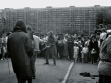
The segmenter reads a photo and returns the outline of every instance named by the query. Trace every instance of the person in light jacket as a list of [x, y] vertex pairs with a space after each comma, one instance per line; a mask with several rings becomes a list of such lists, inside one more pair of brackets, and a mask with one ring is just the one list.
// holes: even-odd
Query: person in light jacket
[[108, 37], [103, 41], [101, 46], [100, 49], [100, 60], [98, 65], [99, 79], [99, 83], [110, 83], [111, 81], [111, 29], [108, 33]]

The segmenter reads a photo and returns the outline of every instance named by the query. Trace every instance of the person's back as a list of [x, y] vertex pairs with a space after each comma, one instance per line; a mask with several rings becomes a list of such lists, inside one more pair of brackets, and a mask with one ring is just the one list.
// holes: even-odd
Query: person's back
[[[23, 53], [24, 53], [26, 49], [25, 48], [25, 42], [27, 38], [26, 39], [27, 35], [28, 34], [21, 32], [15, 32], [11, 34], [8, 39], [10, 41], [8, 43], [10, 48], [9, 49], [11, 57], [15, 57], [16, 59], [20, 59], [18, 58], [22, 56], [23, 57], [26, 57], [21, 55], [21, 56], [17, 56], [18, 54]], [[14, 56], [12, 55], [15, 54]]]
[[[9, 49], [8, 47], [9, 51], [8, 49], [9, 53], [9, 54], [11, 58], [14, 69], [14, 72], [17, 73], [24, 73], [22, 72], [26, 73], [23, 71], [27, 71], [22, 68], [25, 68], [23, 67], [27, 65], [25, 64], [29, 64], [28, 61], [29, 63], [29, 59], [27, 55], [27, 50], [28, 50], [27, 46], [28, 46], [26, 42], [28, 37], [28, 35], [26, 33], [22, 32], [15, 32], [11, 34], [8, 39], [8, 45]], [[19, 69], [18, 68], [21, 68], [21, 71], [19, 72], [15, 71]]]
[[12, 64], [12, 65], [14, 72], [15, 73], [18, 80], [18, 83], [25, 83], [27, 79], [28, 81], [28, 83], [32, 83], [32, 73], [31, 69], [30, 65], [31, 67], [30, 60], [30, 56], [34, 55], [33, 54], [32, 42], [30, 37], [25, 31], [26, 28], [25, 28], [23, 21], [21, 21], [21, 20], [17, 22], [15, 28], [14, 26], [14, 31], [13, 33], [9, 35], [7, 44], [8, 52], [10, 56]]

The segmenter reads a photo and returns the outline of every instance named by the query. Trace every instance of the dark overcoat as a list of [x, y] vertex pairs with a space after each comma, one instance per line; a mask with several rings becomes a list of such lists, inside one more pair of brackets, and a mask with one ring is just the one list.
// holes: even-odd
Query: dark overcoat
[[24, 78], [28, 79], [26, 78], [30, 78], [32, 77], [32, 73], [30, 63], [30, 56], [33, 55], [32, 42], [28, 34], [20, 30], [17, 30], [17, 31], [11, 34], [10, 35], [8, 38], [8, 45], [7, 43], [8, 47], [8, 51], [11, 58], [13, 69], [15, 74], [16, 72], [16, 75], [19, 75], [19, 77]]

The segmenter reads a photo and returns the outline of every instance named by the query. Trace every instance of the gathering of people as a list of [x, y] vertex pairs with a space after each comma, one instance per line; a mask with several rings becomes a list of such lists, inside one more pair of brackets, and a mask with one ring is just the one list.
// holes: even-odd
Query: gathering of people
[[64, 59], [65, 60], [74, 61], [75, 64], [79, 62], [84, 63], [94, 64], [98, 64], [99, 79], [99, 83], [108, 83], [108, 81], [111, 81], [111, 72], [110, 74], [111, 66], [111, 55], [110, 57], [111, 49], [111, 30], [107, 30], [104, 28], [101, 29], [90, 36], [86, 36], [75, 34], [74, 35], [72, 34], [67, 33], [67, 34], [60, 33], [58, 34], [54, 34], [53, 31], [50, 31], [46, 34], [41, 34], [39, 35], [34, 32], [31, 26], [27, 25], [26, 27], [25, 23], [21, 20], [18, 20], [15, 25], [13, 29], [12, 33], [6, 33], [8, 34], [3, 33], [2, 37], [0, 39], [0, 50], [1, 60], [5, 60], [6, 57], [10, 57], [11, 59], [13, 70], [16, 75], [18, 82], [19, 83], [24, 83], [27, 81], [29, 82], [27, 83], [32, 83], [32, 79], [35, 79], [36, 77], [35, 73], [36, 71], [35, 63], [37, 58], [45, 58], [46, 62], [44, 65], [49, 65], [49, 60], [47, 59], [52, 58], [53, 60], [53, 65], [55, 66], [57, 65], [57, 61], [56, 59], [62, 60]]

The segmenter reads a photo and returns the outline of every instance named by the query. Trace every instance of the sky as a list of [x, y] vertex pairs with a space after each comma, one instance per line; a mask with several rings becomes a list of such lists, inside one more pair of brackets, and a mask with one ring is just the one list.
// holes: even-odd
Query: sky
[[96, 5], [105, 6], [111, 6], [111, 0], [0, 0], [0, 9], [8, 8], [12, 8], [16, 9], [28, 7], [33, 8], [46, 8], [47, 6], [58, 7], [67, 7], [71, 6], [80, 7], [87, 7]]

